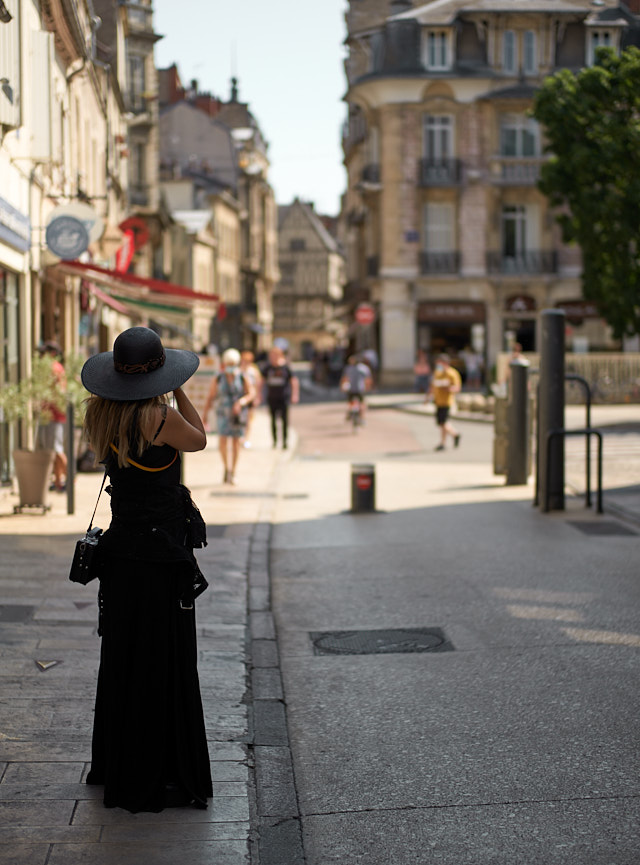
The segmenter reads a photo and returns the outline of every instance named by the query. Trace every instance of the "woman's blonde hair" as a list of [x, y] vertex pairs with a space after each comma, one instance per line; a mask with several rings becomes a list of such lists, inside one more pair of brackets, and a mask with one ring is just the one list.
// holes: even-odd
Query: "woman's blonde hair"
[[227, 348], [222, 355], [222, 361], [224, 365], [233, 366], [239, 365], [241, 358], [240, 352], [234, 348]]
[[148, 429], [151, 423], [151, 416], [159, 406], [166, 402], [165, 396], [156, 396], [145, 400], [135, 401], [113, 401], [92, 394], [85, 403], [87, 407], [84, 424], [84, 430], [99, 463], [103, 462], [111, 451], [110, 446], [111, 442], [118, 447], [118, 465], [125, 468], [129, 466], [127, 459], [130, 455], [139, 457], [151, 442], [144, 435], [143, 430]]

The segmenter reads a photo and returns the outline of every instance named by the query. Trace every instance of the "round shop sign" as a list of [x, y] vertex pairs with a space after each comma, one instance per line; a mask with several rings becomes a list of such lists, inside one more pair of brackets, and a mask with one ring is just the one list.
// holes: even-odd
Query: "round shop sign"
[[63, 215], [51, 220], [47, 226], [45, 237], [48, 248], [63, 260], [73, 260], [87, 250], [90, 242], [89, 233], [83, 222], [73, 216]]
[[89, 241], [93, 243], [99, 240], [103, 233], [104, 229], [104, 219], [89, 205], [82, 202], [74, 202], [69, 204], [61, 205], [53, 210], [50, 214], [47, 221], [47, 225], [60, 217], [65, 216], [73, 217], [81, 222], [86, 229], [89, 235]]

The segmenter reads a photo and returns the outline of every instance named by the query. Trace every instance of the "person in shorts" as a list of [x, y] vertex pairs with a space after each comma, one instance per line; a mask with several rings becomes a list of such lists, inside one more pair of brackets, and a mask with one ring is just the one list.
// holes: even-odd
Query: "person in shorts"
[[239, 351], [233, 348], [227, 348], [222, 356], [222, 369], [218, 375], [213, 378], [203, 412], [202, 419], [205, 430], [208, 429], [208, 412], [215, 403], [219, 450], [224, 467], [223, 483], [235, 485], [236, 481], [235, 474], [242, 441], [245, 437], [248, 409], [255, 397], [253, 386], [241, 369], [241, 356]]
[[372, 388], [372, 374], [368, 365], [360, 360], [356, 354], [351, 355], [343, 372], [340, 384], [341, 388], [346, 395], [349, 406], [353, 400], [359, 401], [361, 405], [361, 417], [363, 423], [364, 421], [366, 407], [365, 398], [365, 393]]
[[455, 394], [461, 391], [461, 377], [457, 370], [451, 365], [449, 355], [441, 354], [437, 359], [436, 365], [431, 384], [430, 393], [436, 409], [436, 422], [441, 432], [441, 440], [435, 451], [441, 451], [445, 449], [447, 437], [451, 437], [455, 448], [459, 446], [461, 436], [457, 429], [452, 425], [449, 419], [450, 412], [455, 400]]

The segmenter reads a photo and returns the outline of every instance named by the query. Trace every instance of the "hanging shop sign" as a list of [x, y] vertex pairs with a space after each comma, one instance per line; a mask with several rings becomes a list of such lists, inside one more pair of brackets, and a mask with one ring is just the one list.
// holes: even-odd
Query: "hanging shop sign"
[[47, 221], [45, 236], [47, 246], [55, 255], [64, 260], [73, 260], [87, 250], [90, 243], [95, 242], [100, 239], [104, 230], [104, 221], [91, 206], [81, 203], [74, 203], [54, 208]]
[[14, 207], [5, 199], [0, 197], [0, 240], [20, 251], [25, 252], [29, 250], [31, 243], [31, 227], [29, 218]]
[[130, 217], [118, 225], [122, 233], [131, 232], [134, 240], [134, 250], [138, 250], [148, 243], [150, 235], [149, 229], [145, 220], [140, 217]]

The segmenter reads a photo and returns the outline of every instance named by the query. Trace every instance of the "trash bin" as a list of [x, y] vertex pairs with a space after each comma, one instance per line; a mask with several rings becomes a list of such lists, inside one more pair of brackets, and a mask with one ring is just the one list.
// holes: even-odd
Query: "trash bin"
[[362, 513], [375, 511], [375, 466], [368, 464], [352, 464], [351, 469], [351, 509], [353, 513]]

